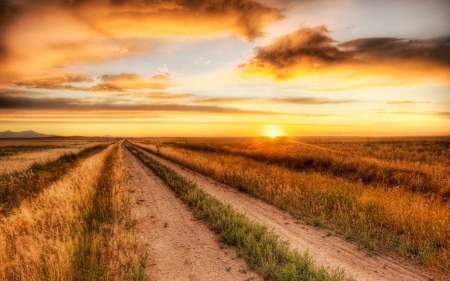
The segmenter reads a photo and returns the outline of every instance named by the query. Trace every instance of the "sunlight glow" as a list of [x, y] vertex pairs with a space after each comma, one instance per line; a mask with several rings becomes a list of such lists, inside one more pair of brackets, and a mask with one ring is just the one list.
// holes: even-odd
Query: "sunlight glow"
[[277, 137], [278, 136], [283, 136], [284, 134], [284, 130], [283, 126], [279, 125], [265, 125], [263, 128], [262, 134], [260, 135], [267, 136], [273, 139]]

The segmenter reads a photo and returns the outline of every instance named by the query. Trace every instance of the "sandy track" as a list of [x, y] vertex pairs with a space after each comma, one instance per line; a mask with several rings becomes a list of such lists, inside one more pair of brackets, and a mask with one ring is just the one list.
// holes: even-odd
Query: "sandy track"
[[262, 280], [257, 274], [249, 270], [245, 261], [237, 257], [236, 252], [231, 248], [222, 248], [215, 235], [200, 221], [196, 220], [191, 212], [159, 178], [128, 151], [125, 147], [123, 150], [129, 173], [129, 188], [135, 193], [136, 203], [134, 210], [137, 221], [137, 237], [141, 252], [147, 252], [150, 259], [145, 273], [153, 280], [247, 280], [252, 277], [256, 280]]
[[408, 267], [390, 258], [377, 255], [369, 256], [364, 252], [359, 250], [352, 244], [337, 236], [331, 236], [327, 237], [325, 231], [303, 224], [289, 214], [271, 205], [200, 174], [183, 167], [171, 161], [157, 156], [142, 150], [146, 154], [165, 165], [170, 167], [183, 176], [197, 183], [200, 188], [224, 203], [229, 204], [235, 209], [248, 217], [273, 229], [282, 238], [289, 241], [291, 246], [301, 251], [308, 250], [316, 264], [334, 269], [338, 267], [342, 268], [357, 280], [430, 280], [431, 278], [422, 273], [419, 269]]

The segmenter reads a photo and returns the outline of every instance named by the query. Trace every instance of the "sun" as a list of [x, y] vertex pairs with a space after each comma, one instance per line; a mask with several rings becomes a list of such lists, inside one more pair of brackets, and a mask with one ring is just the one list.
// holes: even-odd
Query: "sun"
[[283, 126], [279, 125], [271, 124], [267, 124], [262, 127], [262, 131], [261, 134], [262, 136], [266, 136], [272, 139], [274, 139], [280, 136], [283, 136], [284, 134], [284, 130]]

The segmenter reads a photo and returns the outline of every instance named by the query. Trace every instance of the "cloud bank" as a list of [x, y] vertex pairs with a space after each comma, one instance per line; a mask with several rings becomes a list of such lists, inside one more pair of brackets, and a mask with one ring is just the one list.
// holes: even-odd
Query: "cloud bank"
[[223, 33], [234, 33], [249, 41], [264, 35], [263, 28], [268, 25], [283, 18], [280, 10], [252, 0], [90, 0], [0, 0], [0, 83], [20, 75], [26, 70], [28, 75], [47, 69], [52, 69], [74, 64], [93, 63], [154, 52], [161, 40], [161, 36], [206, 36]]
[[76, 83], [86, 82], [90, 83], [94, 82], [94, 79], [82, 75], [68, 74], [57, 75], [38, 79], [21, 81], [10, 84], [10, 86], [31, 89], [65, 90], [96, 92], [126, 92], [126, 90], [151, 89], [165, 89], [171, 86], [170, 81], [167, 77], [159, 75], [154, 76], [150, 79], [142, 77], [137, 74], [131, 73], [123, 73], [116, 75], [103, 75], [99, 77], [101, 83], [91, 86], [80, 86]]
[[428, 69], [426, 76], [441, 74], [447, 80], [450, 76], [450, 37], [425, 40], [396, 38], [363, 38], [349, 41], [338, 44], [329, 34], [329, 30], [324, 26], [319, 26], [314, 28], [303, 27], [292, 33], [278, 37], [268, 46], [256, 48], [254, 55], [247, 63], [239, 65], [240, 69], [249, 74], [271, 77], [277, 80], [284, 80], [299, 76], [324, 73], [335, 71], [352, 71], [353, 75], [358, 76], [374, 74], [408, 76], [424, 75], [424, 68]]

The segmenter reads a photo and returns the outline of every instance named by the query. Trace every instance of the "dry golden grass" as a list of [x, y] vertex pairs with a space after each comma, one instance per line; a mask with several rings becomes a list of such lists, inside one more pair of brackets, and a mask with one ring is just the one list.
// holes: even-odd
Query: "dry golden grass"
[[440, 197], [428, 196], [418, 193], [413, 193], [400, 187], [386, 187], [369, 185], [314, 171], [297, 171], [280, 166], [263, 163], [246, 157], [214, 152], [189, 150], [178, 147], [140, 143], [141, 146], [192, 169], [202, 173], [286, 210], [314, 225], [332, 229], [368, 249], [383, 252], [388, 252], [415, 260], [444, 275], [450, 273], [450, 204], [442, 201]]
[[2, 261], [0, 271], [2, 280], [42, 280], [45, 275], [51, 280], [68, 280], [74, 274], [70, 272], [74, 251], [74, 236], [79, 233], [82, 221], [82, 214], [79, 210], [87, 204], [95, 191], [95, 185], [99, 177], [104, 159], [111, 148], [86, 160], [78, 167], [69, 173], [61, 180], [42, 192], [36, 199], [29, 202], [24, 202], [14, 214], [1, 220], [0, 229], [0, 253]]
[[104, 252], [104, 258], [108, 273], [108, 280], [116, 281], [127, 280], [145, 280], [144, 272], [145, 264], [147, 258], [146, 253], [139, 253], [134, 226], [136, 221], [132, 212], [132, 206], [134, 201], [130, 194], [127, 183], [126, 166], [122, 145], [119, 145], [119, 148], [114, 157], [113, 166], [111, 170], [112, 182], [114, 183], [111, 190], [112, 198], [112, 214], [114, 219], [114, 223], [112, 227], [112, 233], [114, 234], [110, 239], [108, 247]]
[[70, 153], [77, 153], [85, 148], [101, 144], [106, 144], [111, 142], [99, 141], [91, 142], [93, 141], [65, 140], [39, 140], [31, 139], [29, 140], [0, 140], [0, 151], [9, 147], [25, 147], [30, 146], [37, 147], [41, 146], [44, 149], [27, 152], [12, 153], [12, 155], [3, 157], [0, 158], [0, 174], [6, 174], [27, 169], [31, 165], [36, 162], [43, 162], [55, 160], [62, 155]]
[[[48, 188], [44, 190], [35, 198], [22, 202], [21, 206], [11, 215], [0, 219], [0, 280], [127, 280], [142, 280], [134, 277], [139, 275], [141, 258], [138, 254], [133, 231], [129, 224], [132, 220], [129, 202], [126, 195], [123, 179], [123, 161], [118, 154], [117, 146], [111, 146], [102, 152], [88, 158]], [[96, 229], [86, 228], [90, 223], [87, 219], [101, 207], [94, 205], [93, 200], [99, 197], [98, 185], [105, 174], [105, 162], [109, 158], [115, 171], [108, 176], [111, 189], [111, 208], [112, 224], [101, 224], [102, 230], [107, 230], [97, 235]], [[98, 278], [89, 270], [97, 259], [85, 253], [101, 257], [101, 268], [109, 275], [107, 279]], [[87, 247], [83, 243], [87, 237], [91, 238], [88, 251], [82, 252]], [[105, 247], [105, 241], [109, 241], [109, 247]], [[100, 234], [109, 233], [108, 238]]]
[[189, 140], [188, 145], [183, 141], [173, 141], [168, 143], [189, 149], [203, 151], [213, 151], [238, 156], [244, 156], [260, 162], [273, 164], [299, 171], [305, 171], [320, 172], [326, 175], [340, 177], [354, 182], [361, 181], [372, 186], [391, 187], [400, 187], [413, 192], [422, 193], [427, 193], [440, 196], [445, 200], [450, 200], [450, 139], [442, 137], [429, 139], [419, 138], [393, 139], [371, 139], [367, 141], [356, 139], [310, 139], [304, 140], [285, 138], [272, 139], [268, 138], [218, 139], [199, 139]]

